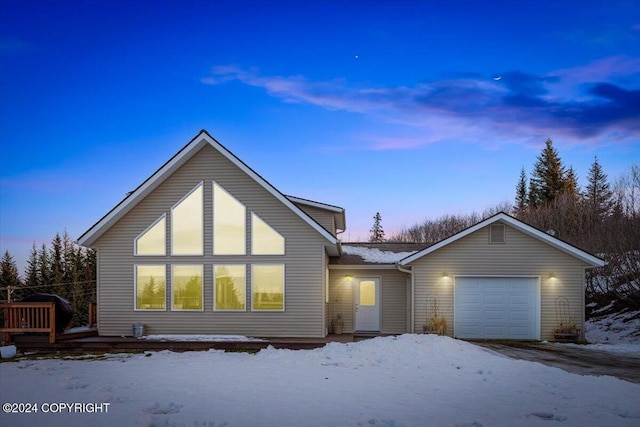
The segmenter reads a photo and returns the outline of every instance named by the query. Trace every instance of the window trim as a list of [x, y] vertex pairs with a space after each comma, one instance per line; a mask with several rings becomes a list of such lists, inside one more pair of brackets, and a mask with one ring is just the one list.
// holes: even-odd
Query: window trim
[[[143, 231], [137, 235], [134, 239], [134, 243], [133, 248], [134, 256], [148, 257], [153, 256], [167, 256], [167, 234], [166, 225], [167, 227], [166, 218], [167, 214], [165, 212]], [[163, 254], [138, 254], [138, 240], [149, 231], [158, 224], [158, 223], [163, 220], [165, 221], [164, 232], [164, 237]]]
[[[133, 290], [133, 307], [134, 311], [139, 312], [167, 312], [167, 291], [168, 287], [167, 272], [167, 264], [163, 263], [143, 263], [139, 264], [135, 263], [137, 264], [133, 264], [133, 279], [134, 283]], [[137, 296], [138, 284], [138, 266], [163, 266], [165, 271], [164, 273], [165, 277], [165, 291], [164, 308], [160, 309], [150, 309], [138, 308], [137, 305], [138, 300]]]
[[[181, 257], [188, 256], [204, 256], [205, 236], [205, 220], [204, 197], [204, 181], [201, 181], [194, 187], [177, 202], [170, 208], [171, 219], [170, 230], [171, 252], [171, 256]], [[186, 253], [176, 254], [174, 247], [175, 243], [174, 226], [174, 209], [195, 192], [200, 188], [202, 188], [202, 219], [201, 226], [202, 230], [201, 253]]]
[[[236, 198], [233, 194], [228, 191], [221, 185], [213, 179], [212, 184], [212, 207], [211, 211], [212, 215], [212, 248], [213, 254], [222, 256], [229, 255], [247, 255], [247, 212], [248, 210], [246, 205]], [[244, 212], [243, 225], [243, 253], [238, 253], [226, 252], [224, 253], [216, 252], [216, 227], [215, 208], [216, 204], [215, 195], [215, 187], [217, 186], [225, 193], [243, 207]]]
[[[284, 235], [277, 230], [270, 224], [259, 215], [252, 211], [251, 212], [251, 256], [282, 256], [286, 255], [286, 239]], [[256, 253], [254, 247], [256, 236], [254, 229], [254, 217], [255, 217], [264, 224], [275, 233], [282, 238], [282, 253]]]
[[[286, 308], [286, 263], [252, 263], [251, 266], [251, 312], [273, 312], [280, 313], [285, 312]], [[283, 298], [282, 305], [282, 309], [275, 310], [261, 309], [254, 308], [254, 295], [255, 273], [254, 268], [257, 266], [282, 266], [282, 292]]]
[[[170, 311], [175, 312], [204, 312], [205, 310], [204, 292], [205, 284], [205, 263], [175, 263], [171, 265], [171, 300]], [[202, 274], [201, 279], [201, 291], [202, 307], [199, 309], [178, 309], [174, 308], [174, 271], [175, 267], [179, 267], [182, 266], [188, 266], [192, 267], [197, 266], [201, 267]]]
[[[247, 284], [248, 280], [247, 268], [248, 264], [244, 263], [235, 262], [228, 262], [224, 263], [212, 263], [213, 277], [213, 306], [212, 308], [213, 312], [226, 312], [230, 313], [247, 312]], [[244, 289], [245, 293], [244, 298], [244, 309], [222, 309], [216, 308], [216, 266], [244, 266]]]

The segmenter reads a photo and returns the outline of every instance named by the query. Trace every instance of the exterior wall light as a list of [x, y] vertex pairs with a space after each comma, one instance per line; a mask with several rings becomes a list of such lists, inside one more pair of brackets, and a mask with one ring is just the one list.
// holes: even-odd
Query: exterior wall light
[[442, 278], [447, 279], [448, 277], [448, 275], [446, 271], [442, 273]]

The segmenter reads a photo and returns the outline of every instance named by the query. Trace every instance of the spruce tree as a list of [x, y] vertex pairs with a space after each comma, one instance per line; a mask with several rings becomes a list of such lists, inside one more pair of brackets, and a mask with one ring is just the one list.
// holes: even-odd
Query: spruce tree
[[6, 250], [0, 262], [0, 286], [6, 293], [2, 296], [7, 298], [4, 301], [15, 300], [15, 293], [22, 285], [16, 264], [9, 252]]
[[44, 243], [43, 243], [38, 254], [39, 280], [39, 288], [36, 292], [46, 293], [50, 292], [54, 289], [51, 286], [51, 279], [50, 260], [48, 251]]
[[37, 291], [38, 287], [42, 284], [40, 276], [40, 267], [39, 262], [38, 251], [34, 242], [27, 261], [27, 265], [25, 271], [25, 279], [24, 284], [25, 288], [32, 288], [28, 290], [32, 292]]
[[522, 167], [520, 174], [518, 183], [516, 187], [515, 210], [516, 216], [526, 210], [528, 204], [527, 181], [526, 173], [524, 167]]
[[565, 183], [565, 170], [557, 151], [553, 146], [551, 139], [547, 139], [545, 143], [545, 147], [537, 158], [532, 174], [530, 182], [529, 201], [531, 206], [535, 207], [539, 206], [543, 206], [552, 202], [563, 192]]
[[370, 237], [369, 241], [377, 243], [380, 242], [384, 242], [385, 238], [384, 231], [381, 224], [381, 216], [379, 212], [377, 212], [374, 217], [374, 223], [370, 231]]
[[[51, 285], [59, 285], [64, 283], [64, 272], [65, 270], [63, 254], [63, 244], [61, 236], [57, 232], [51, 243], [50, 258], [50, 277], [52, 282]], [[60, 286], [55, 286], [55, 293], [59, 294], [62, 290]]]
[[567, 172], [564, 182], [563, 191], [564, 194], [568, 195], [571, 200], [577, 201], [579, 197], [580, 191], [577, 181], [578, 180], [577, 175], [572, 167], [570, 167]]
[[591, 166], [587, 177], [588, 183], [586, 188], [585, 199], [590, 215], [594, 221], [600, 221], [611, 215], [614, 205], [613, 193], [610, 188], [607, 177], [598, 161], [597, 157], [594, 157], [594, 161]]

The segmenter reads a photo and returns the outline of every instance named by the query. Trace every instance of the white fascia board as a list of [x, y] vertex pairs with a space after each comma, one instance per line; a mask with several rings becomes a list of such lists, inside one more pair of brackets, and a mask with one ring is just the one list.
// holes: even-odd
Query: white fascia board
[[315, 201], [310, 200], [297, 197], [289, 195], [284, 196], [291, 201], [297, 203], [314, 207], [325, 210], [331, 211], [336, 213], [340, 213], [345, 212], [343, 208], [337, 206]]
[[154, 189], [176, 169], [195, 154], [205, 143], [209, 144], [234, 164], [295, 213], [304, 221], [317, 231], [332, 244], [337, 244], [337, 239], [296, 206], [264, 179], [213, 138], [203, 129], [199, 134], [195, 137], [181, 150], [135, 190], [79, 238], [78, 243], [83, 246], [90, 246], [110, 227], [112, 223], [119, 219], [138, 203], [140, 199]]
[[400, 261], [399, 264], [403, 266], [411, 263], [424, 256], [460, 239], [490, 224], [501, 221], [520, 231], [546, 243], [553, 247], [587, 263], [594, 267], [602, 266], [606, 264], [603, 260], [583, 251], [578, 248], [537, 229], [504, 213], [499, 213], [491, 217], [448, 238], [410, 256]]

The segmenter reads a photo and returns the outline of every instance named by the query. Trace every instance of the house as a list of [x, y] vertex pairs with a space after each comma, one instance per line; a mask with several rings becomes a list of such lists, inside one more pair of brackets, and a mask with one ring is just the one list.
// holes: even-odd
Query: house
[[141, 322], [149, 334], [233, 334], [268, 337], [324, 337], [330, 332], [332, 320], [340, 313], [346, 332], [398, 333], [420, 332], [436, 308], [448, 323], [446, 334], [466, 338], [550, 339], [557, 324], [557, 302], [579, 327], [584, 325], [584, 269], [604, 264], [602, 260], [502, 213], [498, 214], [435, 245], [389, 244], [372, 245], [342, 244], [337, 237], [346, 227], [344, 208], [283, 194], [203, 130], [190, 142], [79, 238], [79, 244], [97, 249], [98, 302], [98, 334], [105, 336], [132, 335], [132, 324]]

